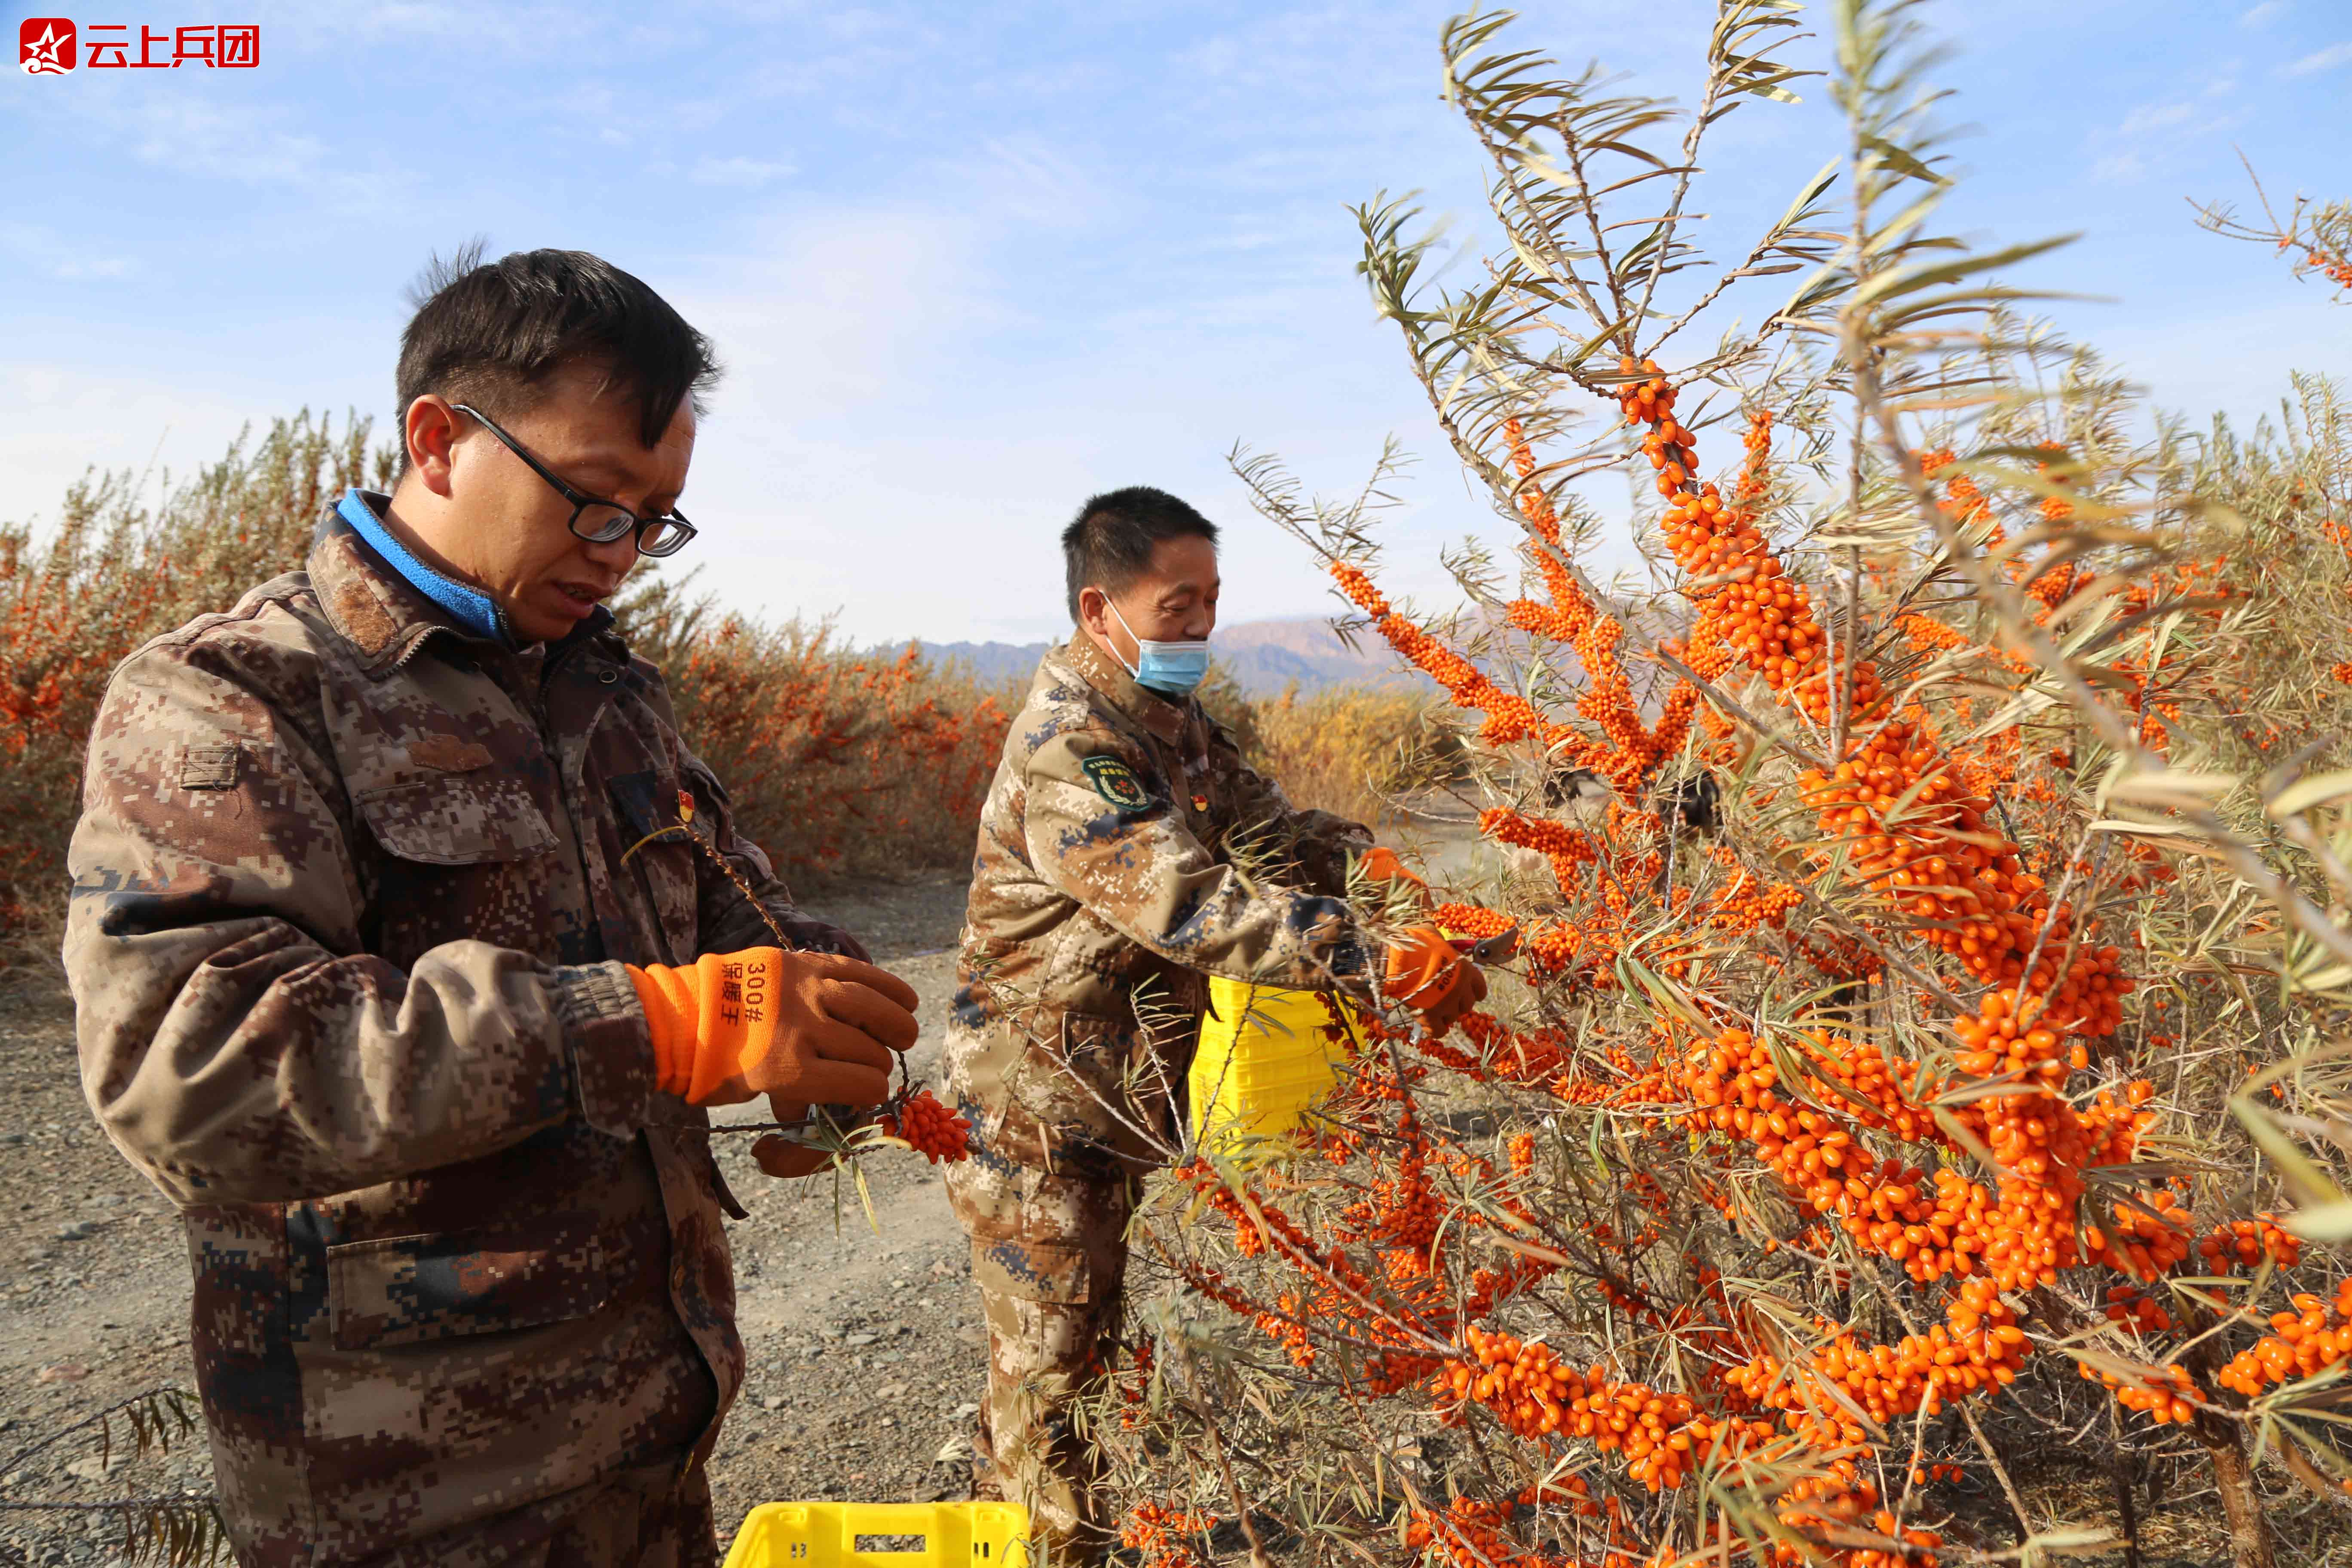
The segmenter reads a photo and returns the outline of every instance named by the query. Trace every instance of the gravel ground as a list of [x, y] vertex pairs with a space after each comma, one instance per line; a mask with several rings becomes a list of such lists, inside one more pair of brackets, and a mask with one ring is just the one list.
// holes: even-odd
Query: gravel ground
[[[0, 997], [0, 1563], [110, 1563], [120, 1561], [121, 1527], [106, 1517], [26, 1513], [5, 1506], [35, 1501], [86, 1502], [210, 1491], [210, 1463], [200, 1428], [163, 1453], [134, 1457], [121, 1422], [103, 1466], [95, 1429], [26, 1458], [32, 1446], [117, 1401], [158, 1387], [194, 1388], [186, 1325], [189, 1284], [183, 1233], [169, 1204], [131, 1170], [96, 1128], [80, 1096], [68, 1004], [54, 977], [17, 973]], [[921, 1500], [968, 1476], [968, 1467], [936, 1465], [941, 1447], [966, 1429], [982, 1378], [982, 1337], [965, 1249], [935, 1168], [896, 1151], [866, 1162], [873, 1222], [853, 1191], [826, 1176], [778, 1184], [751, 1164], [749, 1136], [721, 1136], [719, 1163], [751, 1217], [731, 1227], [750, 1372], [710, 1466], [722, 1537], [759, 1501], [826, 1498], [877, 1501]], [[918, 1081], [934, 1083], [965, 884], [935, 876], [806, 902], [855, 932], [921, 994], [924, 1037], [909, 1058]]]

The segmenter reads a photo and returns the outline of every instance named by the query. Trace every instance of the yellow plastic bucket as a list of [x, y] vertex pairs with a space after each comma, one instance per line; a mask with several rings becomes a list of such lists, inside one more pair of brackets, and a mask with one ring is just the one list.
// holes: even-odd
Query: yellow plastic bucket
[[754, 1507], [735, 1537], [723, 1568], [1028, 1568], [1026, 1510], [1019, 1505], [992, 1501], [895, 1504], [830, 1502], [775, 1502]]
[[1331, 1019], [1319, 993], [1266, 987], [1214, 976], [1209, 982], [1209, 1014], [1202, 1021], [1197, 1051], [1187, 1079], [1194, 1126], [1203, 1144], [1228, 1157], [1241, 1154], [1253, 1141], [1276, 1138], [1299, 1125], [1306, 1112], [1338, 1083], [1339, 1067], [1362, 1042], [1352, 1008], [1338, 1004], [1349, 1037], [1343, 1045], [1323, 1033]]

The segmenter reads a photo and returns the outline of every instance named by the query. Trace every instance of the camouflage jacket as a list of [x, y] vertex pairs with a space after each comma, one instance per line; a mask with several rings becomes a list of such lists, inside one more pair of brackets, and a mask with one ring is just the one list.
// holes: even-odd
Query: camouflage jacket
[[681, 742], [660, 674], [630, 656], [602, 612], [563, 642], [519, 651], [465, 633], [331, 511], [306, 566], [138, 650], [113, 676], [91, 736], [66, 947], [86, 1097], [116, 1147], [183, 1208], [194, 1277], [192, 1343], [226, 1513], [244, 1563], [492, 1563], [525, 1548], [562, 1515], [564, 1494], [632, 1465], [704, 1458], [744, 1369], [722, 1209], [742, 1218], [711, 1157], [706, 1113], [654, 1090], [650, 1041], [622, 961], [677, 963], [770, 940], [759, 910], [681, 836], [639, 842], [679, 820], [681, 802], [800, 945], [863, 953], [844, 932], [796, 914], [760, 849], [734, 834], [724, 791]]
[[983, 810], [948, 1040], [949, 1077], [982, 1157], [1027, 1166], [1150, 1164], [1192, 1051], [1209, 973], [1296, 988], [1324, 988], [1361, 968], [1364, 950], [1344, 900], [1348, 857], [1370, 846], [1369, 829], [1323, 812], [1294, 810], [1276, 785], [1245, 765], [1230, 733], [1192, 700], [1171, 701], [1143, 689], [1081, 633], [1043, 659], [1023, 710], [1013, 721]]

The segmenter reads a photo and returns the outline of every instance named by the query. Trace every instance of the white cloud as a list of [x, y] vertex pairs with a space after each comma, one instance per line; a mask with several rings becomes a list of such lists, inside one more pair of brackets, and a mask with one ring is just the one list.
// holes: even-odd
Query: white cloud
[[2302, 57], [2283, 68], [2283, 74], [2292, 77], [2309, 75], [2352, 62], [2352, 40], [2332, 46]]
[[2137, 154], [2128, 153], [2109, 155], [2097, 159], [2092, 166], [2091, 174], [2094, 181], [2102, 184], [2121, 184], [2137, 183], [2146, 177], [2148, 168], [2146, 161]]
[[[1187, 496], [1234, 527], [1227, 548], [1230, 618], [1319, 612], [1323, 584], [1292, 542], [1252, 523], [1223, 455], [1240, 435], [1282, 447], [1311, 477], [1358, 479], [1412, 386], [1393, 377], [1399, 398], [1332, 394], [1330, 353], [1269, 350], [1197, 313], [1169, 320], [1092, 319], [1081, 329], [1049, 313], [1054, 289], [1022, 270], [992, 225], [997, 191], [982, 192], [980, 214], [959, 210], [974, 187], [957, 183], [956, 206], [806, 211], [776, 224], [761, 252], [729, 264], [701, 288], [667, 289], [684, 314], [712, 337], [729, 368], [701, 435], [685, 508], [705, 529], [695, 550], [712, 568], [698, 584], [737, 609], [771, 617], [840, 614], [842, 633], [860, 644], [910, 636], [1030, 640], [1063, 633], [1055, 531], [1081, 497], [1124, 483], [1153, 483]], [[1049, 206], [1068, 171], [1013, 156], [1003, 177]], [[1363, 339], [1352, 294], [1339, 294], [1336, 309], [1292, 313], [1331, 316], [1351, 339]], [[1399, 591], [1427, 591], [1408, 566], [1399, 566]]]
[[2118, 134], [2127, 138], [2144, 137], [2156, 132], [2183, 125], [2199, 114], [2196, 106], [2184, 102], [2142, 105], [2126, 114], [2118, 128]]
[[592, 48], [602, 39], [598, 18], [585, 7], [506, 4], [497, 6], [455, 4], [448, 0], [346, 0], [335, 5], [320, 5], [313, 0], [246, 0], [247, 13], [255, 13], [279, 47], [306, 51], [339, 49], [353, 38], [404, 45], [429, 42], [459, 46], [469, 55], [512, 54], [544, 58], [553, 47]]
[[697, 163], [689, 178], [698, 184], [755, 190], [775, 180], [786, 178], [796, 172], [796, 165], [788, 161], [762, 161], [739, 155], [725, 158], [705, 157]]
[[477, 42], [485, 33], [484, 22], [492, 22], [491, 34], [496, 37], [495, 18], [478, 16], [471, 9], [446, 4], [420, 3], [416, 0], [395, 0], [386, 3], [349, 7], [342, 15], [346, 26], [375, 36], [467, 37]]
[[713, 338], [731, 370], [719, 395], [719, 410], [740, 413], [758, 424], [847, 413], [963, 354], [977, 329], [1003, 315], [978, 280], [981, 258], [971, 223], [949, 212], [901, 209], [812, 211], [770, 227], [764, 252], [726, 263], [712, 284], [700, 290], [677, 290], [680, 309]]
[[988, 141], [974, 162], [950, 167], [946, 177], [967, 189], [974, 205], [999, 216], [1054, 227], [1066, 227], [1102, 221], [1119, 195], [1091, 178], [1072, 157], [1034, 138], [1000, 138]]
[[180, 382], [165, 375], [101, 374], [58, 363], [0, 363], [0, 514], [8, 521], [54, 521], [66, 489], [89, 468], [126, 468], [149, 477], [151, 487], [165, 469], [183, 476], [201, 463], [215, 461], [251, 416], [254, 405], [198, 378]]
[[[706, 286], [667, 290], [683, 313], [710, 336], [727, 369], [701, 437], [685, 508], [704, 525], [709, 560], [726, 568], [702, 583], [736, 608], [770, 616], [821, 616], [851, 606], [844, 630], [861, 642], [975, 623], [951, 602], [959, 578], [942, 558], [971, 559], [943, 544], [950, 520], [988, 514], [987, 497], [1021, 494], [1021, 458], [1007, 444], [968, 443], [916, 411], [938, 409], [937, 386], [975, 359], [968, 336], [1002, 312], [986, 288], [971, 223], [943, 211], [814, 210], [770, 224], [754, 253], [724, 262]], [[876, 591], [887, 570], [891, 590]]]
[[2091, 178], [2103, 184], [2131, 184], [2166, 170], [2198, 147], [2215, 143], [2250, 117], [2243, 103], [2232, 103], [2241, 87], [2239, 61], [2226, 60], [2214, 65], [2191, 96], [2143, 103], [2128, 109], [2112, 129], [2095, 132], [2089, 139], [2093, 150], [2100, 153], [2091, 165]]
[[189, 173], [254, 183], [281, 182], [306, 185], [320, 176], [329, 154], [325, 144], [317, 135], [282, 130], [269, 122], [275, 116], [255, 114], [188, 99], [155, 100], [137, 104], [117, 121], [143, 161]]
[[[61, 170], [89, 153], [94, 217], [44, 215], [90, 269], [132, 256], [142, 288], [45, 286], [91, 301], [63, 325], [89, 338], [87, 359], [26, 300], [0, 333], [47, 366], [0, 365], [0, 518], [47, 512], [85, 461], [143, 466], [163, 433], [174, 470], [214, 458], [246, 415], [384, 396], [394, 284], [380, 268], [305, 282], [320, 315], [298, 331], [278, 320], [270, 257], [228, 288], [218, 319], [176, 301], [171, 285], [206, 258], [100, 221], [158, 168], [182, 172], [257, 230], [250, 249], [284, 232], [289, 266], [338, 179], [401, 256], [486, 226], [558, 242], [646, 247], [640, 270], [715, 338], [731, 370], [703, 434], [687, 505], [706, 535], [680, 562], [740, 609], [773, 616], [843, 609], [849, 636], [1030, 638], [1061, 628], [1053, 531], [1088, 490], [1142, 481], [1183, 493], [1227, 527], [1230, 618], [1316, 612], [1325, 594], [1302, 549], [1253, 518], [1222, 457], [1236, 437], [1284, 457], [1311, 489], [1350, 487], [1392, 428], [1424, 459], [1389, 531], [1391, 592], [1448, 603], [1435, 543], [1496, 525], [1461, 480], [1350, 266], [1356, 244], [1341, 204], [1376, 187], [1428, 188], [1430, 214], [1480, 215], [1476, 150], [1433, 94], [1435, 10], [1402, 0], [1232, 7], [1098, 6], [1117, 26], [1068, 32], [1068, 4], [995, 8], [740, 0], [557, 14], [547, 0], [253, 0], [278, 59], [210, 118], [175, 119], [114, 102], [86, 123], [36, 107]], [[2330, 10], [2239, 0], [2165, 37], [2154, 76], [2078, 66], [2080, 97], [2004, 107], [2078, 152], [1988, 171], [1995, 189], [2076, 200], [2082, 170], [2132, 187], [2105, 206], [2120, 216], [2160, 207], [2158, 300], [2097, 334], [2174, 401], [2260, 406], [2287, 351], [2250, 361], [2234, 342], [2270, 333], [2305, 363], [2344, 362], [2352, 317], [2309, 302], [2293, 318], [2203, 322], [2208, 272], [2267, 278], [2271, 258], [2179, 235], [2181, 172], [2227, 153], [2226, 125], [2272, 108], [2254, 92], [2299, 52], [2280, 39]], [[1735, 120], [1711, 198], [1775, 216], [1827, 112], [1817, 82], [1798, 113], [1758, 105]], [[1677, 59], [1713, 7], [1675, 0], [1658, 16], [1531, 25], [1518, 42], [1617, 62]], [[468, 161], [447, 178], [404, 176], [399, 127], [483, 117], [521, 129], [512, 166]], [[344, 58], [370, 60], [406, 86], [377, 112], [322, 118], [302, 83], [333, 79]], [[1472, 282], [1491, 229], [1470, 221], [1447, 253], [1453, 283]], [[39, 240], [12, 237], [0, 213], [0, 269], [40, 277]], [[616, 190], [691, 195], [651, 233]], [[867, 192], [862, 210], [820, 210], [829, 189]], [[319, 342], [362, 315], [333, 353]], [[646, 92], [675, 106], [648, 120]]]
[[136, 264], [127, 257], [96, 253], [74, 245], [47, 226], [21, 224], [0, 224], [0, 251], [12, 255], [49, 278], [73, 281], [127, 278], [133, 272]]
[[340, 212], [377, 214], [394, 205], [418, 183], [414, 171], [373, 160], [354, 160], [349, 146], [334, 146], [306, 127], [316, 119], [302, 109], [130, 91], [120, 82], [107, 84], [117, 90], [54, 96], [41, 112], [71, 124], [58, 130], [84, 147], [102, 153], [125, 152], [141, 163], [173, 173], [256, 186], [278, 185], [301, 191]]

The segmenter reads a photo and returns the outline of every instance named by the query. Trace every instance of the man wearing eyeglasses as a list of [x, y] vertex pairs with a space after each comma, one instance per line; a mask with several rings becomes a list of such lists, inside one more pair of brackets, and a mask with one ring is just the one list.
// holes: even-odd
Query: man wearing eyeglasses
[[[191, 1339], [224, 1507], [244, 1565], [712, 1564], [718, 1555], [704, 1463], [744, 1372], [722, 1214], [743, 1217], [710, 1154], [708, 1107], [768, 1096], [781, 1121], [812, 1103], [877, 1104], [893, 1058], [915, 1039], [914, 994], [838, 929], [797, 911], [761, 849], [738, 831], [721, 784], [680, 740], [660, 672], [629, 654], [605, 605], [643, 555], [670, 554], [695, 536], [678, 510], [695, 440], [698, 395], [718, 374], [707, 342], [643, 282], [583, 252], [540, 251], [438, 268], [404, 338], [397, 375], [404, 467], [391, 495], [350, 491], [324, 517], [306, 566], [145, 647], [114, 675], [92, 734], [67, 941], [86, 1095], [110, 1138], [183, 1209], [194, 1279]], [[804, 1174], [821, 1156], [770, 1135], [752, 1152], [771, 1175]]]

